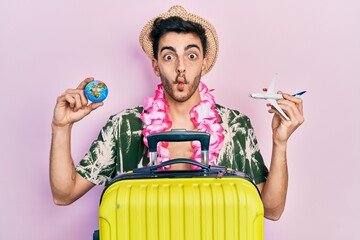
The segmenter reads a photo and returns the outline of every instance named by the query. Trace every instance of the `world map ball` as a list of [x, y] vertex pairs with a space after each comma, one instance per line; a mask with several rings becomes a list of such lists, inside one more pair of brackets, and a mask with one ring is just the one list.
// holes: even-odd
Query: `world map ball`
[[84, 90], [86, 96], [90, 101], [95, 103], [104, 101], [108, 95], [108, 89], [105, 83], [101, 81], [97, 80], [93, 80], [87, 84]]

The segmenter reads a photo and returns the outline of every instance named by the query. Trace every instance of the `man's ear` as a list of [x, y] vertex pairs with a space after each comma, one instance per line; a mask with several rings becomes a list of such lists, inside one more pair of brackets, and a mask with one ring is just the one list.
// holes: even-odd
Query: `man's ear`
[[208, 61], [209, 60], [205, 57], [203, 60], [201, 72], [201, 76], [205, 75], [207, 67]]
[[153, 58], [152, 60], [152, 64], [153, 70], [156, 76], [158, 77], [160, 76], [160, 72], [159, 67], [157, 60]]

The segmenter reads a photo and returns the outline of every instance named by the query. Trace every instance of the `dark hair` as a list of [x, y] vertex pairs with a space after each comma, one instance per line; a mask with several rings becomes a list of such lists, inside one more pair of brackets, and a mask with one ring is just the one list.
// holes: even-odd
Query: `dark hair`
[[174, 16], [166, 19], [161, 19], [159, 18], [154, 21], [153, 27], [150, 35], [153, 45], [153, 50], [154, 58], [157, 59], [160, 38], [167, 33], [171, 32], [182, 33], [193, 33], [199, 36], [202, 45], [203, 51], [203, 56], [205, 57], [207, 46], [207, 39], [205, 34], [205, 30], [200, 24], [190, 21], [186, 21], [179, 17]]

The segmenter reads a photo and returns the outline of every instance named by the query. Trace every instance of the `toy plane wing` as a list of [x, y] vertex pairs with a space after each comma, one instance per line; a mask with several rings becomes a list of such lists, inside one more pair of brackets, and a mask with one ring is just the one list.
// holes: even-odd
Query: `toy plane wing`
[[270, 85], [267, 90], [267, 93], [275, 94], [275, 86], [277, 78], [277, 75], [274, 75], [274, 76], [270, 84]]
[[270, 84], [268, 89], [264, 89], [264, 92], [262, 93], [252, 93], [251, 92], [250, 97], [257, 99], [266, 99], [266, 100], [270, 99], [274, 99], [276, 100], [281, 99], [283, 98], [281, 94], [276, 94], [275, 91], [276, 78], [277, 76], [275, 75], [272, 80]]
[[[268, 89], [264, 89], [264, 92], [262, 93], [254, 93], [250, 94], [250, 97], [257, 99], [264, 99], [268, 101], [286, 120], [289, 120], [289, 118], [281, 108], [278, 104], [276, 100], [281, 99], [283, 99], [282, 94], [276, 94], [275, 90], [275, 86], [277, 77], [277, 75], [275, 75], [272, 80], [270, 84]], [[305, 93], [307, 91], [303, 91], [292, 95], [295, 96], [299, 96]]]
[[286, 120], [289, 120], [289, 118], [281, 108], [278, 104], [275, 99], [265, 99], [282, 115]]

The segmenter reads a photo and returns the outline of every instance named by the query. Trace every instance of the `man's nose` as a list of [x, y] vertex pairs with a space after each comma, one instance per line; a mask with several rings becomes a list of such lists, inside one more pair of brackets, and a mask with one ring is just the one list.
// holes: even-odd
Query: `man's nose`
[[178, 59], [177, 72], [180, 73], [184, 73], [185, 71], [185, 65], [183, 60], [182, 59]]

